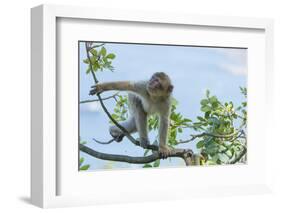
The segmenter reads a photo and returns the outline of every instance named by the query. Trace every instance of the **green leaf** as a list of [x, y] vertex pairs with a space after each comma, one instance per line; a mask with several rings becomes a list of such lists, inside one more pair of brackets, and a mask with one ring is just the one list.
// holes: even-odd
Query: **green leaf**
[[209, 111], [207, 112], [206, 112], [204, 116], [206, 120], [207, 119], [210, 117], [210, 113], [212, 112]]
[[240, 87], [240, 90], [242, 94], [246, 97], [247, 97], [247, 88], [243, 87]]
[[218, 155], [214, 155], [212, 158], [212, 160], [214, 163], [218, 163], [217, 162], [219, 158], [219, 156]]
[[109, 63], [106, 57], [105, 57], [102, 59], [105, 65], [110, 65], [110, 61]]
[[93, 48], [93, 49], [90, 50], [90, 53], [95, 56], [97, 56], [98, 55], [97, 50]]
[[88, 165], [85, 165], [81, 167], [80, 166], [80, 170], [88, 170], [90, 166], [91, 165], [86, 164]]
[[116, 57], [115, 54], [111, 53], [107, 55], [106, 58], [110, 59], [114, 59]]
[[87, 64], [89, 64], [89, 59], [84, 59], [83, 62]]
[[223, 162], [227, 162], [229, 159], [227, 156], [227, 155], [220, 153], [218, 155], [219, 159]]
[[148, 149], [146, 149], [144, 153], [144, 156], [146, 156], [150, 150]]
[[89, 65], [86, 71], [86, 74], [89, 74], [91, 71], [91, 69]]
[[114, 119], [118, 119], [120, 117], [116, 114], [111, 114], [111, 115]]
[[145, 168], [151, 168], [153, 167], [149, 164], [146, 164], [142, 167]]
[[242, 109], [243, 108], [240, 106], [235, 109], [238, 111]]
[[212, 104], [217, 102], [218, 101], [216, 96], [212, 96], [210, 99], [210, 101]]
[[204, 140], [202, 140], [200, 141], [196, 144], [197, 149], [198, 148], [199, 149], [203, 147], [205, 143]]
[[84, 162], [84, 158], [82, 156], [79, 161], [80, 165], [81, 164]]
[[199, 116], [197, 116], [197, 119], [204, 122], [205, 120], [203, 117]]
[[179, 102], [177, 101], [178, 100], [173, 97], [172, 100], [172, 105], [176, 106], [176, 104], [177, 106]]
[[87, 143], [86, 141], [80, 141], [80, 144], [84, 144], [83, 145]]
[[181, 133], [183, 132], [183, 129], [182, 128], [178, 128], [178, 132]]
[[206, 97], [208, 97], [209, 99], [210, 92], [207, 88], [206, 93]]
[[159, 167], [160, 163], [160, 160], [159, 159], [157, 160], [153, 163], [153, 167]]
[[206, 99], [202, 99], [200, 102], [201, 105], [206, 105], [210, 102]]
[[219, 149], [219, 148], [216, 144], [212, 143], [208, 143], [210, 144], [206, 144], [206, 151], [208, 154], [213, 155], [217, 153]]
[[97, 57], [95, 56], [91, 57], [90, 60], [91, 64], [99, 63], [98, 62]]
[[219, 125], [220, 124], [220, 120], [215, 117], [211, 117], [210, 119], [209, 117], [208, 123], [210, 124], [214, 124]]
[[195, 122], [192, 124], [196, 127], [199, 127], [203, 124], [200, 122]]
[[192, 122], [192, 120], [185, 118], [183, 119], [183, 123], [188, 122]]
[[201, 111], [204, 112], [208, 112], [212, 110], [210, 106], [204, 105], [206, 106], [201, 107]]
[[106, 49], [103, 47], [102, 47], [99, 53], [104, 57], [106, 56]]
[[213, 108], [217, 108], [219, 106], [219, 102], [217, 101], [218, 102], [213, 102], [212, 105]]

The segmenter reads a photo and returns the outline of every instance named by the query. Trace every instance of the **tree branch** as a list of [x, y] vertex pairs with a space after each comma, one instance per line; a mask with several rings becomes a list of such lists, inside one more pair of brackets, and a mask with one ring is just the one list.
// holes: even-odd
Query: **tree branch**
[[[180, 141], [176, 144], [180, 144], [187, 143], [191, 142], [197, 138], [205, 136], [208, 136], [218, 138], [224, 138], [229, 139], [235, 136], [244, 130], [241, 129], [240, 130], [234, 133], [225, 135], [216, 134], [204, 132], [200, 134], [195, 135], [191, 135], [191, 138], [187, 140], [183, 141]], [[241, 133], [236, 139], [242, 137], [243, 137]]]
[[[90, 99], [86, 100], [80, 101], [80, 104], [88, 103], [92, 102], [96, 102], [100, 100], [98, 99]], [[103, 101], [106, 100], [113, 98], [119, 94], [117, 93], [116, 93], [112, 95], [104, 98], [101, 98]]]
[[105, 43], [103, 43], [99, 45], [95, 45], [91, 47], [91, 49], [100, 47], [105, 45]]
[[247, 153], [247, 149], [246, 146], [242, 145], [243, 149], [237, 156], [236, 158], [229, 162], [229, 164], [234, 164], [240, 161], [245, 154]]
[[[79, 144], [79, 149], [84, 152], [91, 156], [95, 157], [99, 159], [106, 160], [122, 162], [125, 162], [135, 164], [143, 164], [150, 163], [162, 158], [161, 156], [158, 152], [154, 152], [154, 153], [148, 156], [140, 157], [135, 157], [124, 155], [111, 154], [99, 152], [92, 149], [82, 144]], [[191, 150], [187, 149], [174, 149], [168, 157], [175, 157], [182, 158], [185, 162], [187, 166], [189, 166], [191, 161], [190, 160], [191, 157], [192, 159], [193, 153]]]

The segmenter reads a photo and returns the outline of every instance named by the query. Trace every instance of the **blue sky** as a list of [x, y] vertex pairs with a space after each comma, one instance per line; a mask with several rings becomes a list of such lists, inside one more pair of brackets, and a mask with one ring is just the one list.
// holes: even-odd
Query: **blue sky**
[[[106, 43], [107, 52], [113, 52], [116, 56], [113, 62], [114, 72], [108, 71], [98, 72], [97, 76], [100, 82], [107, 81], [130, 80], [141, 80], [148, 79], [154, 72], [163, 71], [170, 76], [174, 85], [174, 89], [173, 96], [179, 101], [178, 111], [186, 117], [192, 119], [201, 114], [200, 109], [200, 101], [204, 96], [207, 88], [222, 101], [232, 101], [236, 105], [244, 101], [243, 97], [240, 93], [239, 86], [247, 87], [247, 49], [218, 48], [179, 46], [153, 45], [128, 44]], [[98, 102], [92, 102], [92, 103], [80, 105], [80, 135], [81, 139], [87, 141], [87, 146], [102, 152], [135, 156], [143, 156], [143, 149], [135, 146], [125, 139], [120, 143], [113, 143], [109, 145], [101, 145], [93, 142], [92, 137], [105, 141], [111, 138], [108, 132], [109, 121]], [[86, 71], [87, 65], [82, 62], [86, 57], [85, 46], [85, 42], [80, 42], [79, 48], [80, 54], [79, 62], [80, 70], [80, 100], [95, 98], [88, 95], [90, 88], [94, 83], [91, 75], [86, 75]], [[90, 170], [94, 170], [116, 168], [138, 168], [143, 166], [116, 162], [111, 162], [97, 159], [80, 152], [80, 156], [84, 157], [86, 163], [91, 165]], [[161, 160], [161, 166], [177, 166], [184, 165], [181, 159], [173, 159], [169, 160]], [[110, 100], [105, 102], [108, 109], [112, 112], [114, 105], [114, 101]], [[182, 139], [188, 138], [191, 133], [188, 129], [182, 134]], [[182, 145], [182, 147], [194, 149], [196, 145], [193, 143]], [[115, 92], [107, 92], [102, 94], [105, 97]], [[153, 138], [154, 133], [150, 133], [150, 138]]]

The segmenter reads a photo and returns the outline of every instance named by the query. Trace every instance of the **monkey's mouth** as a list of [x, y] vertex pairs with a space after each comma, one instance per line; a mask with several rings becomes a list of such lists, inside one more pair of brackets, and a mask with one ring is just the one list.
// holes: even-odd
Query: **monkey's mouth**
[[153, 91], [157, 89], [157, 86], [155, 85], [151, 85], [151, 84], [148, 86], [149, 90]]

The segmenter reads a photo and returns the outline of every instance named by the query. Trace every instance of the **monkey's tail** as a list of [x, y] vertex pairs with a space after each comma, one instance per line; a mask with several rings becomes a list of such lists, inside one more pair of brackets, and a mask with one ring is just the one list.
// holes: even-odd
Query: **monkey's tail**
[[100, 141], [94, 138], [92, 139], [97, 143], [107, 145], [105, 144], [109, 144], [113, 142], [114, 141], [116, 140], [113, 138], [108, 141]]

